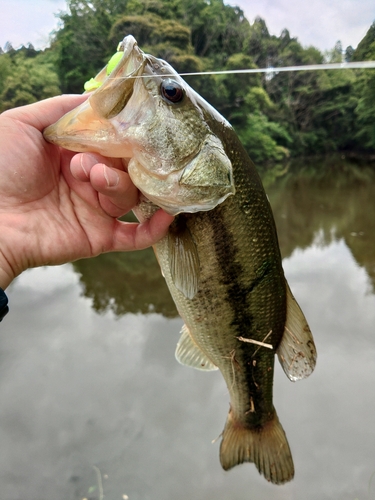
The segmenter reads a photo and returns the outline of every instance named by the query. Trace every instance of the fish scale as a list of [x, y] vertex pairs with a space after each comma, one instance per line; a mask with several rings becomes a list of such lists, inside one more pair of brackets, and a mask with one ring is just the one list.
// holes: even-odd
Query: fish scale
[[[200, 285], [194, 298], [189, 300], [174, 286], [172, 277], [169, 271], [169, 254], [166, 239], [154, 246], [166, 280], [179, 311], [188, 326], [190, 334], [201, 349], [223, 374], [231, 396], [231, 407], [238, 420], [250, 425], [261, 425], [273, 415], [272, 394], [274, 352], [266, 348], [238, 341], [239, 336], [262, 342], [268, 333], [272, 331], [267, 341], [277, 348], [284, 330], [286, 312], [285, 295], [285, 280], [279, 256], [277, 240], [272, 218], [265, 215], [269, 209], [268, 201], [256, 175], [252, 177], [248, 158], [244, 153], [240, 159], [238, 152], [240, 145], [229, 149], [235, 151], [237, 158], [231, 158], [234, 169], [235, 186], [245, 179], [236, 191], [236, 195], [230, 198], [211, 211], [192, 215], [177, 216], [186, 219], [192, 237], [196, 243], [201, 262], [200, 273]], [[241, 206], [241, 200], [258, 199], [245, 216]], [[258, 213], [267, 221], [259, 224], [254, 223]], [[250, 413], [251, 399], [256, 410]], [[264, 244], [258, 245], [260, 233]], [[255, 186], [251, 185], [255, 176]]]

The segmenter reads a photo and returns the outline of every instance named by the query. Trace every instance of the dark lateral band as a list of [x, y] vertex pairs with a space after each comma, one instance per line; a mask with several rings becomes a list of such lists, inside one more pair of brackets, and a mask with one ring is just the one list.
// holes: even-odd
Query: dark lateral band
[[5, 316], [9, 311], [8, 302], [8, 298], [3, 289], [0, 288], [0, 321], [2, 321]]

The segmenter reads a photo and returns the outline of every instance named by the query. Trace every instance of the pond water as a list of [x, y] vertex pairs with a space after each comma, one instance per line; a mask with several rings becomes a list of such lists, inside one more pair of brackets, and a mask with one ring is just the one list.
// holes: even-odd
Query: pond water
[[151, 251], [128, 254], [107, 255], [65, 266], [29, 270], [8, 288], [11, 310], [0, 327], [0, 500], [122, 500], [170, 500], [315, 499], [366, 500], [375, 499], [375, 167], [351, 164], [341, 159], [321, 165], [305, 165], [284, 171], [276, 168], [264, 173], [264, 183], [275, 214], [286, 276], [309, 322], [319, 352], [316, 370], [308, 380], [290, 383], [276, 361], [274, 403], [292, 449], [296, 472], [294, 481], [282, 486], [271, 485], [248, 463], [224, 473], [219, 464], [219, 441], [212, 443], [222, 431], [228, 411], [228, 394], [220, 372], [202, 373], [179, 365], [173, 358], [181, 323]]

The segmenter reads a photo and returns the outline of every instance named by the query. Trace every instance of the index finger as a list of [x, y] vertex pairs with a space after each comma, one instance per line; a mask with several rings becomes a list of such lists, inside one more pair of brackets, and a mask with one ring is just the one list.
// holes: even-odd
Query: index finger
[[8, 118], [20, 121], [39, 130], [41, 132], [48, 126], [55, 122], [65, 114], [79, 105], [87, 99], [89, 94], [68, 94], [50, 98], [31, 104], [12, 109], [5, 112]]

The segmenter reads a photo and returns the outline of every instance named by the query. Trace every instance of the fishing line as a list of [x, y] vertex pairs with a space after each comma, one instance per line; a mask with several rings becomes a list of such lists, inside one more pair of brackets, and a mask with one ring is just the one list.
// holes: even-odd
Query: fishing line
[[305, 71], [347, 69], [370, 69], [375, 68], [375, 61], [362, 61], [360, 62], [331, 63], [296, 66], [276, 67], [260, 68], [248, 69], [232, 70], [214, 71], [202, 72], [180, 73], [180, 76], [216, 75], [225, 74], [236, 74], [259, 73], [267, 73], [276, 74], [281, 72]]
[[[311, 71], [328, 70], [362, 69], [375, 69], [375, 61], [360, 61], [358, 62], [328, 63], [294, 66], [277, 67], [257, 68], [247, 69], [225, 70], [215, 71], [193, 72], [179, 73], [179, 76], [191, 76], [214, 75], [241, 74], [265, 73], [268, 74], [275, 75], [281, 72]], [[130, 75], [122, 77], [115, 77], [116, 79], [121, 78], [148, 78], [164, 76], [165, 77], [175, 77], [175, 74], [166, 74], [160, 75]]]

